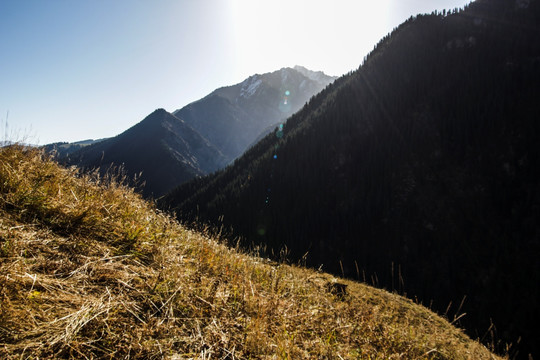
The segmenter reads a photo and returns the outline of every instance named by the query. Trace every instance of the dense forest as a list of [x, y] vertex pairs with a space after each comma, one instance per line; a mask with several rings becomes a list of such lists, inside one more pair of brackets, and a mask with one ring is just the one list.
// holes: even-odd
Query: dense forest
[[540, 6], [538, 1], [485, 0], [472, 3], [463, 10], [414, 16], [383, 38], [365, 59], [359, 69], [335, 81], [287, 121], [223, 171], [186, 183], [161, 200], [161, 207], [175, 211], [181, 221], [207, 223], [230, 230], [245, 247], [258, 247], [264, 254], [278, 258], [286, 254], [290, 262], [300, 262], [406, 294], [456, 321], [471, 335], [504, 351], [517, 358], [540, 357], [539, 305], [540, 263], [540, 122]]

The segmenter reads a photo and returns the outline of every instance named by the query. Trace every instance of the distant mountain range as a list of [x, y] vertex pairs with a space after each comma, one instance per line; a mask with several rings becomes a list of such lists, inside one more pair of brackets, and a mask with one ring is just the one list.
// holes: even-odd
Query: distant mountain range
[[97, 140], [91, 139], [84, 140], [70, 143], [68, 142], [60, 142], [48, 144], [43, 147], [46, 151], [50, 153], [54, 153], [58, 158], [63, 158], [85, 147], [102, 141], [107, 139], [99, 139]]
[[[308, 105], [238, 158], [233, 165], [212, 175], [186, 183], [162, 199], [160, 207], [174, 210], [185, 224], [195, 220], [223, 229], [231, 229], [245, 247], [257, 246], [278, 259], [285, 251], [290, 260], [360, 279], [406, 294], [457, 320], [472, 335], [505, 351], [504, 342], [512, 343], [509, 355], [524, 359], [540, 357], [540, 192], [540, 1], [478, 0], [459, 12], [413, 16], [383, 39], [356, 72], [339, 79], [310, 101]], [[257, 86], [256, 76], [240, 86], [247, 95]]]
[[162, 109], [157, 110], [133, 127], [115, 137], [91, 143], [87, 141], [73, 144], [59, 143], [45, 146], [49, 151], [55, 150], [60, 162], [87, 169], [100, 168], [103, 172], [113, 167], [121, 167], [128, 178], [138, 177], [138, 183], [143, 194], [148, 197], [158, 197], [165, 194], [176, 186], [195, 177], [207, 174], [224, 167], [241, 154], [264, 132], [270, 131], [299, 109], [312, 97], [335, 79], [320, 72], [315, 72], [296, 66], [261, 75], [253, 75], [241, 83], [216, 90], [204, 98], [180, 109], [171, 114]]

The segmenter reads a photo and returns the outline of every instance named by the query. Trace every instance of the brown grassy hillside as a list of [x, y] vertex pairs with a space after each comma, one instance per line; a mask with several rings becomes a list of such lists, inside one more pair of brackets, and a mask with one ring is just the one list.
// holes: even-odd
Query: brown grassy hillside
[[347, 285], [346, 292], [341, 292], [336, 279], [325, 273], [273, 263], [228, 248], [198, 233], [189, 232], [124, 186], [59, 167], [37, 150], [20, 147], [0, 148], [0, 359], [84, 358], [89, 359], [186, 359], [190, 358], [221, 359], [499, 359], [480, 344], [471, 340], [442, 318], [402, 297], [358, 283], [338, 279], [339, 283]]

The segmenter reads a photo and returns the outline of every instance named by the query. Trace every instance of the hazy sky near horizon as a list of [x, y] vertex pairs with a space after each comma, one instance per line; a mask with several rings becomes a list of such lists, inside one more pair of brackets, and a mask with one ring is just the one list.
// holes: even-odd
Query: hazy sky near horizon
[[158, 107], [171, 112], [205, 96], [216, 88], [241, 82], [250, 75], [300, 65], [332, 75], [341, 75], [358, 68], [364, 58], [379, 40], [411, 15], [465, 6], [470, 0], [163, 0], [48, 0], [0, 0], [0, 122], [2, 129], [0, 140], [15, 140], [43, 144], [114, 136], [134, 125]]

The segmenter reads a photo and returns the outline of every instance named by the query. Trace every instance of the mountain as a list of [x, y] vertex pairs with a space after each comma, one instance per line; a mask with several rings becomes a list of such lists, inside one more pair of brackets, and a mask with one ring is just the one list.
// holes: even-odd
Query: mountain
[[300, 66], [292, 68], [284, 68], [271, 73], [253, 75], [238, 84], [218, 89], [199, 101], [192, 103], [172, 113], [191, 126], [214, 145], [231, 161], [240, 155], [267, 129], [273, 129], [281, 122], [300, 109], [309, 99], [335, 80], [335, 77], [328, 76], [321, 72], [310, 71]]
[[104, 172], [113, 167], [121, 166], [126, 175], [131, 179], [137, 175], [139, 183], [144, 183], [142, 190], [144, 195], [157, 197], [162, 195], [179, 184], [197, 176], [206, 174], [226, 165], [226, 159], [223, 154], [182, 120], [162, 109], [158, 109], [149, 115], [139, 123], [117, 136], [83, 148], [60, 161], [69, 164], [76, 165], [82, 168], [91, 169], [99, 167]]
[[472, 336], [494, 344], [502, 353], [511, 342], [510, 355], [523, 359], [540, 357], [540, 292], [540, 148], [537, 143], [540, 138], [540, 25], [539, 1], [486, 0], [473, 2], [463, 10], [412, 17], [379, 42], [357, 71], [336, 80], [279, 128], [256, 144], [228, 168], [213, 175], [187, 183], [166, 196], [159, 206], [174, 210], [185, 224], [197, 219], [223, 229], [230, 229], [244, 247], [256, 246], [277, 257], [287, 252], [290, 260], [341, 274], [406, 294], [453, 318]]
[[314, 95], [335, 79], [320, 72], [314, 72], [298, 66], [294, 68], [284, 68], [276, 72], [252, 76], [241, 83], [216, 90], [204, 98], [170, 114], [161, 109], [151, 114], [140, 123], [116, 137], [88, 146], [88, 142], [69, 144], [61, 143], [48, 145], [44, 147], [50, 151], [54, 150], [60, 162], [88, 169], [99, 167], [105, 171], [112, 166], [122, 166], [128, 178], [139, 177], [139, 183], [145, 183], [141, 190], [145, 196], [159, 197], [180, 184], [198, 176], [205, 175], [224, 167], [239, 155], [263, 133], [273, 130], [277, 124], [299, 109]]

